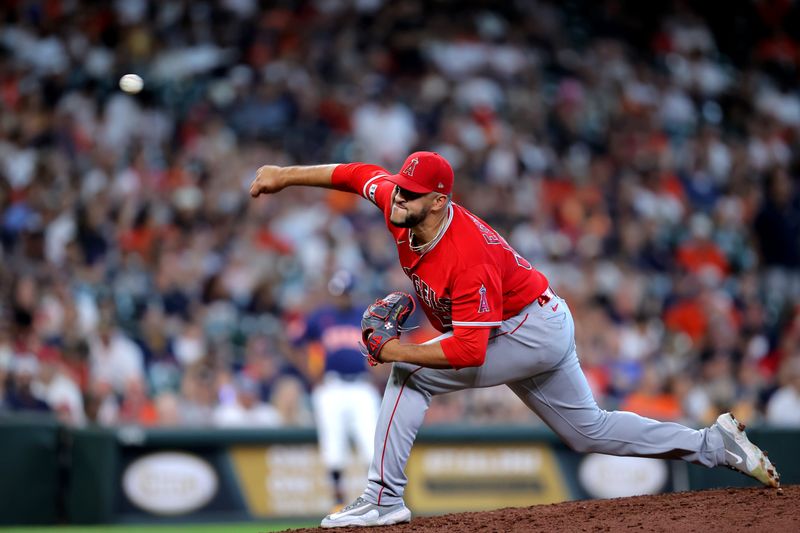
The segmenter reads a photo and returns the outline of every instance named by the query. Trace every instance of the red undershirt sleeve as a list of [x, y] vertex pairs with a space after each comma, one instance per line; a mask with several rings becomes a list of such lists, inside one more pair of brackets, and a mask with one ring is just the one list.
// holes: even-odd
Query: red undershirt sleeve
[[445, 356], [452, 366], [457, 369], [468, 367], [481, 366], [484, 362], [490, 334], [492, 328], [484, 327], [460, 327], [456, 326], [454, 329], [454, 336], [441, 340], [441, 347]]
[[372, 202], [384, 211], [390, 208], [394, 189], [394, 184], [384, 179], [389, 175], [387, 170], [376, 165], [361, 163], [341, 164], [334, 168], [331, 178], [333, 188], [343, 191], [357, 194]]

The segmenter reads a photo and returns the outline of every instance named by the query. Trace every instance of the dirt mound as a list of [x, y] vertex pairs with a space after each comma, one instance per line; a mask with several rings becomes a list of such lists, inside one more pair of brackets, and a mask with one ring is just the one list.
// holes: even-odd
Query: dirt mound
[[[452, 531], [464, 533], [492, 533], [553, 531], [566, 532], [599, 532], [634, 531], [674, 533], [679, 532], [757, 532], [800, 531], [800, 485], [785, 486], [781, 492], [764, 488], [730, 488], [603, 500], [586, 500], [519, 508], [507, 508], [487, 512], [452, 514], [440, 516], [412, 518], [412, 523], [371, 529], [377, 533], [418, 533]], [[364, 533], [365, 528], [343, 528], [335, 530], [344, 533]], [[331, 531], [318, 528], [293, 530], [304, 533]]]

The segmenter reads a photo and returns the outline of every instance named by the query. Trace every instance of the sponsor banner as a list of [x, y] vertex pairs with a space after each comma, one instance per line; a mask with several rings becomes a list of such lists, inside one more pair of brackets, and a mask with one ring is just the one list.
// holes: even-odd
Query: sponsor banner
[[[569, 499], [570, 495], [554, 454], [549, 446], [524, 444], [455, 446], [445, 445], [418, 444], [413, 448], [406, 470], [409, 478], [405, 501], [418, 514], [432, 514], [466, 510], [477, 510], [558, 502]], [[320, 516], [330, 512], [332, 505], [330, 480], [315, 445], [238, 446], [230, 449], [231, 459], [250, 513], [258, 517], [281, 516]], [[350, 501], [363, 492], [367, 475], [367, 466], [351, 465], [344, 473], [346, 500]]]
[[125, 469], [122, 479], [123, 492], [130, 502], [141, 510], [157, 515], [172, 516], [189, 514], [202, 508], [211, 501], [216, 494], [219, 486], [219, 480], [213, 467], [205, 460], [195, 455], [182, 452], [158, 452], [145, 455], [135, 460]]
[[415, 513], [430, 514], [471, 510], [481, 510], [559, 502], [568, 499], [570, 495], [564, 478], [554, 453], [549, 446], [538, 444], [515, 444], [457, 445], [417, 444], [413, 449], [407, 466], [408, 484], [406, 491], [406, 502]]
[[[316, 444], [301, 444], [299, 445], [239, 446], [230, 448], [230, 457], [250, 514], [256, 517], [296, 517], [322, 516], [330, 512], [334, 505], [331, 480], [327, 471], [320, 459]], [[359, 465], [352, 462], [343, 473], [345, 497], [348, 502], [362, 493], [367, 477], [367, 465]]]
[[[120, 448], [118, 469], [108, 465], [104, 466], [111, 471], [116, 470], [115, 479], [116, 491], [110, 511], [113, 515], [126, 521], [195, 518], [218, 515], [230, 519], [247, 519], [249, 516], [239, 488], [239, 484], [231, 469], [226, 447], [192, 446], [179, 447], [165, 446], [131, 446], [125, 445]], [[86, 505], [91, 502], [87, 498]]]
[[589, 454], [583, 458], [578, 469], [578, 478], [583, 488], [592, 498], [612, 498], [659, 493], [665, 490], [669, 476], [668, 468], [665, 460], [657, 459], [630, 457], [621, 457], [598, 454]]

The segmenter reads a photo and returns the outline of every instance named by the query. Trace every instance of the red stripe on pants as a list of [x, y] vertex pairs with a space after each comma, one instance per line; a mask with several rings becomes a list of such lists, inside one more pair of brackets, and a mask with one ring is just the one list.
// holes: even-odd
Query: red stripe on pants
[[390, 430], [393, 420], [395, 414], [404, 389], [408, 380], [417, 372], [424, 367], [419, 367], [408, 375], [404, 381], [401, 387], [390, 418], [385, 435], [383, 448], [381, 456], [380, 470], [381, 486], [378, 496], [377, 504], [380, 505], [381, 501], [382, 493], [385, 487], [384, 480], [384, 459]]

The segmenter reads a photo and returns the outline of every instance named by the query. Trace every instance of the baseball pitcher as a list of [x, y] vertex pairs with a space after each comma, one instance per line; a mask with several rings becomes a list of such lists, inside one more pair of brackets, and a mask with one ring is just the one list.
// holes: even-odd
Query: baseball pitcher
[[376, 526], [410, 521], [411, 514], [403, 501], [406, 461], [432, 396], [462, 389], [505, 384], [574, 450], [615, 455], [681, 459], [710, 467], [729, 466], [776, 488], [779, 476], [765, 454], [747, 439], [742, 425], [726, 412], [711, 427], [699, 430], [645, 418], [629, 412], [607, 412], [598, 407], [580, 367], [574, 339], [575, 327], [568, 305], [549, 286], [547, 278], [520, 255], [484, 221], [451, 200], [454, 176], [450, 163], [434, 152], [413, 152], [396, 175], [378, 166], [360, 163], [315, 166], [261, 167], [249, 190], [252, 196], [275, 193], [290, 185], [328, 187], [360, 194], [381, 209], [396, 243], [400, 265], [412, 281], [417, 298], [432, 325], [444, 334], [420, 346], [398, 342], [403, 324], [413, 304], [397, 292], [375, 303], [364, 314], [361, 331], [370, 364], [394, 363], [380, 409], [367, 488], [353, 503], [323, 519], [321, 527]]

